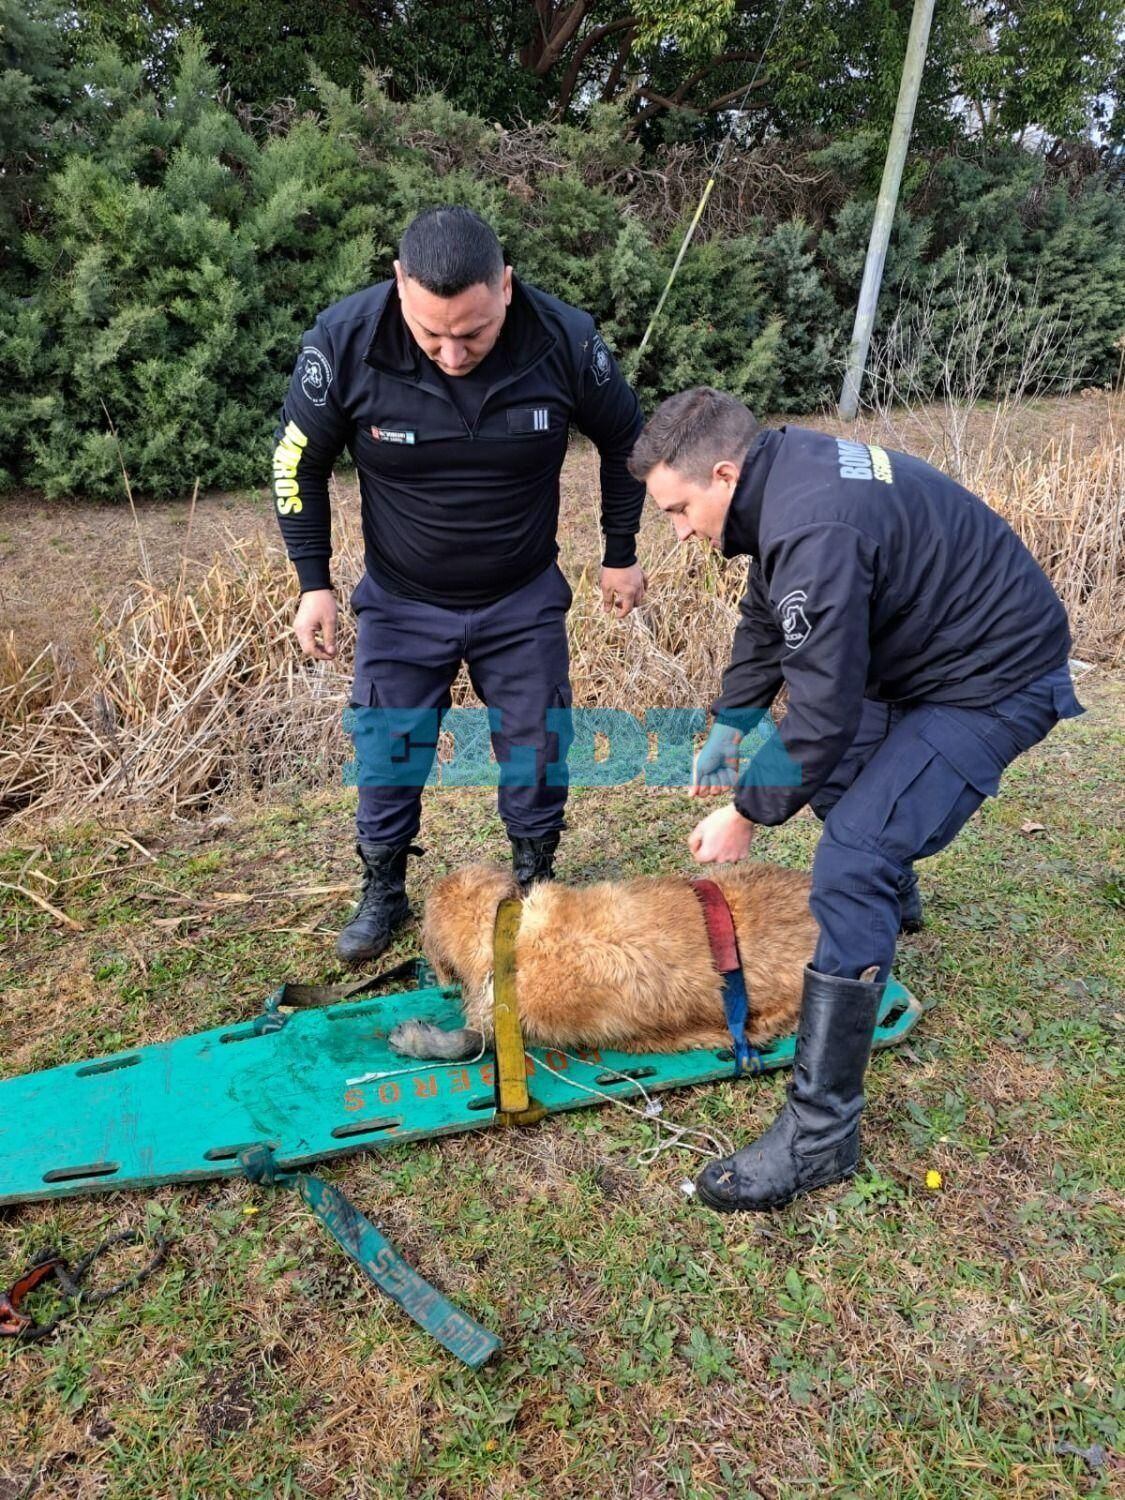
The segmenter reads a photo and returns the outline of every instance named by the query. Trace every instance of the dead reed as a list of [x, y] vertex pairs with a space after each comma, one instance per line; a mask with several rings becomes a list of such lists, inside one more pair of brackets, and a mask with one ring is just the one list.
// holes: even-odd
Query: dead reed
[[[0, 817], [75, 810], [97, 803], [146, 803], [174, 816], [192, 812], [231, 792], [298, 783], [332, 785], [349, 750], [339, 722], [350, 685], [351, 620], [342, 609], [339, 659], [333, 663], [307, 663], [297, 655], [290, 629], [294, 600], [289, 570], [275, 549], [234, 538], [207, 568], [183, 566], [172, 585], [142, 579], [98, 631], [95, 668], [84, 680], [51, 648], [23, 663], [11, 638], [0, 642]], [[570, 622], [575, 703], [639, 710], [652, 706], [705, 706], [714, 695], [727, 654], [745, 575], [744, 565], [694, 548], [676, 548], [662, 521], [650, 513], [641, 534], [642, 559], [650, 576], [650, 602], [621, 624], [601, 614], [595, 569], [583, 568], [563, 549], [575, 596]], [[1105, 430], [1083, 445], [1072, 434], [1020, 458], [991, 440], [964, 454], [963, 480], [1005, 516], [1043, 564], [1070, 611], [1078, 655], [1109, 664], [1120, 663], [1125, 647], [1125, 449], [1108, 409]], [[363, 565], [356, 529], [345, 520], [336, 528], [340, 576], [359, 576]], [[592, 507], [566, 521], [572, 532], [591, 530]], [[472, 701], [466, 678], [456, 688], [456, 702]], [[592, 537], [586, 537], [581, 554], [590, 557]]]
[[1091, 452], [1078, 451], [1073, 430], [1067, 438], [1052, 440], [1042, 456], [1016, 458], [1007, 450], [998, 457], [987, 451], [972, 458], [964, 482], [1002, 514], [1044, 567], [1068, 610], [1077, 654], [1089, 660], [1119, 664], [1125, 652], [1125, 442], [1110, 434]]

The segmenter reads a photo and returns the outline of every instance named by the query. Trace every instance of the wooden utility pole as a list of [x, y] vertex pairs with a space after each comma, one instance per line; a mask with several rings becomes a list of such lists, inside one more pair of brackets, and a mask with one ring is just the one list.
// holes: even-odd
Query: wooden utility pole
[[935, 0], [915, 0], [896, 109], [870, 237], [847, 365], [839, 405], [839, 415], [847, 421], [856, 416], [885, 261], [926, 55]]

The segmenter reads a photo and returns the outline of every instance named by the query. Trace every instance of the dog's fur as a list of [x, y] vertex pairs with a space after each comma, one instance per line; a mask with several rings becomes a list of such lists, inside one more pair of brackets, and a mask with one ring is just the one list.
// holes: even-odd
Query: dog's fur
[[[525, 1041], [538, 1047], [598, 1047], [641, 1052], [665, 1052], [730, 1045], [722, 1001], [722, 981], [713, 964], [701, 903], [685, 877], [643, 877], [576, 888], [553, 882], [536, 884], [524, 899], [516, 946], [518, 1012]], [[394, 1050], [415, 1057], [470, 1058], [493, 1040], [492, 1006], [493, 930], [498, 902], [518, 893], [509, 871], [475, 864], [440, 879], [426, 902], [423, 948], [441, 983], [461, 982], [466, 1030], [445, 1031], [422, 1022], [407, 1022], [390, 1034]], [[716, 878], [733, 916], [750, 1002], [747, 1037], [757, 1047], [793, 1029], [798, 1015], [805, 965], [812, 956], [818, 930], [808, 908], [809, 877], [765, 863], [743, 865]]]

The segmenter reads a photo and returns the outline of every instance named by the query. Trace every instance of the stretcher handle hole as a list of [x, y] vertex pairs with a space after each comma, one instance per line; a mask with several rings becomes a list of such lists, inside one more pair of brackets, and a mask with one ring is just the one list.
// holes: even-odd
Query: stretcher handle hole
[[335, 1128], [331, 1131], [332, 1138], [343, 1139], [363, 1135], [373, 1134], [399, 1127], [403, 1122], [401, 1117], [382, 1117], [350, 1122]]
[[597, 1077], [596, 1082], [599, 1086], [607, 1086], [636, 1079], [642, 1079], [656, 1076], [656, 1069], [652, 1067], [641, 1067], [633, 1069], [621, 1069], [601, 1074]]
[[342, 1020], [350, 1020], [367, 1013], [377, 1011], [384, 1007], [384, 998], [348, 1004], [337, 1004], [323, 1008], [320, 1013], [324, 1020], [331, 1022]]
[[902, 1018], [909, 1009], [908, 1002], [902, 1001], [893, 1006], [877, 1023], [880, 1030], [892, 1029]]
[[223, 1033], [219, 1039], [221, 1043], [230, 1043], [255, 1038], [268, 1033], [256, 1029], [253, 1025], [240, 1030]]
[[49, 1183], [104, 1177], [112, 1175], [120, 1170], [120, 1164], [116, 1162], [98, 1162], [89, 1164], [50, 1170], [43, 1175], [42, 1181]]
[[256, 1141], [240, 1143], [236, 1145], [209, 1149], [202, 1155], [206, 1161], [220, 1161], [233, 1160], [243, 1151], [248, 1150], [263, 1143], [270, 1151], [278, 1149], [280, 1143], [274, 1139], [264, 1143]]
[[84, 1077], [108, 1073], [138, 1064], [141, 1060], [139, 1053], [87, 1064], [76, 1069], [75, 1077]]
[[494, 1094], [480, 1096], [468, 1101], [467, 1106], [468, 1110], [477, 1111], [492, 1110], [496, 1108], [496, 1098]]

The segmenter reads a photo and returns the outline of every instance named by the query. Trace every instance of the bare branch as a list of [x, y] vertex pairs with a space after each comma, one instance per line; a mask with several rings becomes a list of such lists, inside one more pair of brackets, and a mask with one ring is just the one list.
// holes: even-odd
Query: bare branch
[[[749, 86], [743, 85], [703, 105], [685, 104], [678, 92], [670, 97], [659, 94], [649, 87], [642, 86], [637, 89], [638, 95], [651, 101], [649, 105], [634, 116], [631, 123], [635, 125], [664, 109], [675, 109], [698, 115], [713, 113], [747, 93], [765, 88], [769, 80], [759, 79]], [[757, 107], [767, 107], [763, 99]]]
[[594, 0], [574, 0], [571, 5], [554, 19], [552, 27], [546, 34], [544, 44], [531, 69], [537, 77], [545, 77], [555, 65], [575, 35], [591, 6]]
[[[636, 24], [635, 17], [627, 16], [616, 21], [595, 27], [580, 42], [569, 62], [560, 87], [559, 97], [555, 109], [556, 116], [561, 117], [568, 107], [579, 77], [581, 66], [591, 51], [606, 37], [625, 29], [632, 33]], [[631, 48], [631, 34], [628, 41]]]
[[623, 38], [620, 43], [618, 53], [605, 82], [600, 96], [602, 102], [609, 102], [614, 98], [620, 85], [626, 64], [631, 53], [635, 34], [635, 30], [631, 29]]

